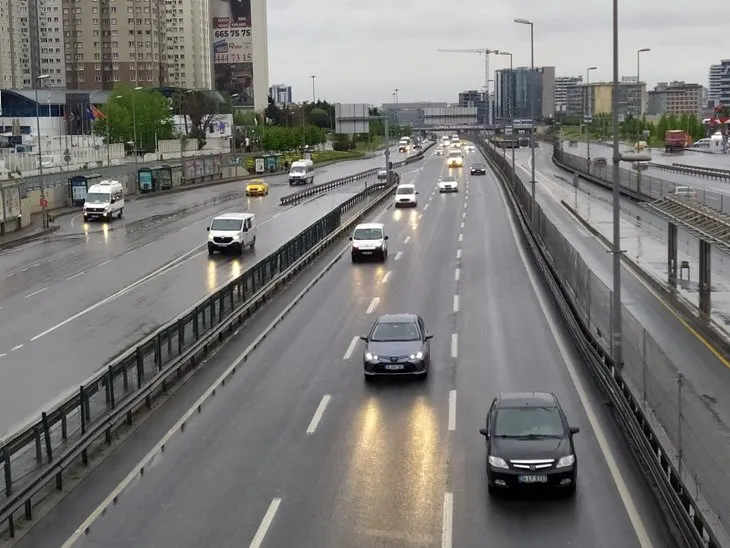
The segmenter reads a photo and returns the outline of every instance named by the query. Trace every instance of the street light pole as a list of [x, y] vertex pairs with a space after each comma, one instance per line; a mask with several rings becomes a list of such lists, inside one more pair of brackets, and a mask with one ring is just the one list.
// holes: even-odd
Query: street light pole
[[637, 82], [639, 93], [639, 117], [643, 117], [644, 113], [644, 106], [640, 75], [640, 53], [650, 52], [652, 48], [642, 48], [637, 50]]
[[42, 81], [48, 78], [49, 74], [41, 74], [36, 79], [37, 81], [35, 87], [36, 121], [38, 148], [38, 153], [40, 188], [40, 198], [42, 213], [42, 227], [46, 229], [48, 225], [47, 220], [46, 203], [45, 186], [43, 178], [43, 171], [42, 150], [40, 126], [40, 114], [38, 94], [38, 87]]
[[[591, 104], [592, 95], [590, 85], [590, 72], [593, 70], [597, 70], [596, 66], [586, 68], [586, 117], [584, 121], [587, 125], [589, 120], [592, 125], [592, 102]], [[586, 131], [587, 147], [587, 159], [588, 171], [590, 174], [590, 126], [588, 126]]]
[[514, 93], [512, 84], [513, 72], [513, 56], [511, 52], [499, 51], [498, 54], [510, 57], [510, 77], [508, 89], [509, 91], [508, 97], [509, 105], [509, 109], [510, 123], [512, 127], [511, 142], [511, 159], [512, 163], [511, 182], [514, 188], [515, 166], [514, 127]]
[[537, 211], [536, 204], [535, 149], [534, 135], [535, 131], [535, 85], [534, 46], [534, 25], [532, 21], [519, 18], [514, 20], [515, 23], [529, 25], [530, 29], [531, 61], [531, 79], [530, 102], [531, 123], [530, 134], [531, 160], [531, 193], [532, 197], [531, 204], [531, 217], [534, 227], [536, 224], [536, 215]]
[[613, 148], [613, 167], [612, 172], [613, 196], [613, 243], [612, 247], [613, 261], [613, 278], [612, 309], [612, 345], [614, 365], [618, 370], [623, 370], [622, 343], [621, 256], [620, 203], [620, 164], [621, 158], [619, 138], [619, 57], [618, 34], [618, 0], [613, 0], [613, 53], [612, 114]]
[[313, 106], [316, 102], [315, 83], [316, 75], [311, 75], [313, 76], [310, 76], [312, 80], [312, 94], [313, 102], [312, 100]]
[[140, 86], [138, 86], [133, 89], [132, 98], [133, 127], [134, 149], [134, 155], [135, 171], [137, 168], [138, 163], [137, 140], [136, 115], [136, 110], [135, 92], [144, 89]]
[[396, 112], [396, 125], [400, 126], [399, 125], [399, 97], [398, 92], [399, 94], [399, 88], [395, 88], [394, 91], [395, 102]]

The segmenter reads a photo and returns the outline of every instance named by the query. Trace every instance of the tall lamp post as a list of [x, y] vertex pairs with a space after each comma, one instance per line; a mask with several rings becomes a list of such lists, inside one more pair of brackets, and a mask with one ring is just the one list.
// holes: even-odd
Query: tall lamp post
[[315, 83], [316, 75], [311, 75], [310, 77], [312, 80], [312, 100], [313, 98], [312, 104], [314, 105], [316, 102]]
[[143, 86], [138, 86], [133, 89], [132, 100], [133, 126], [134, 149], [134, 153], [135, 171], [137, 168], [138, 163], [137, 142], [137, 136], [136, 117], [135, 92], [143, 89]]
[[43, 170], [42, 151], [40, 125], [40, 113], [38, 95], [38, 88], [45, 79], [49, 78], [50, 74], [43, 74], [36, 78], [37, 82], [35, 86], [36, 119], [36, 123], [38, 146], [38, 152], [40, 188], [40, 198], [42, 213], [42, 225], [44, 229], [48, 226], [47, 219], [45, 187], [43, 176]]
[[394, 91], [395, 105], [396, 117], [396, 125], [399, 125], [399, 88], [395, 88]]
[[642, 53], [650, 52], [652, 48], [642, 48], [637, 50], [637, 82], [639, 90], [639, 117], [642, 117], [644, 114], [644, 105], [642, 89], [641, 85], [640, 72], [640, 57]]
[[511, 182], [514, 187], [515, 165], [514, 128], [514, 101], [512, 81], [513, 75], [513, 54], [509, 52], [499, 51], [497, 55], [509, 56], [510, 60], [510, 78], [508, 87], [509, 93], [508, 92], [509, 109], [510, 123], [512, 127], [511, 144], [511, 157], [512, 165]]
[[531, 74], [532, 78], [530, 94], [530, 109], [531, 121], [530, 136], [531, 158], [531, 193], [532, 197], [531, 204], [531, 218], [534, 226], [536, 223], [536, 188], [535, 165], [535, 144], [534, 140], [535, 126], [535, 87], [534, 44], [534, 25], [532, 21], [522, 18], [518, 18], [513, 21], [519, 24], [530, 25], [531, 67]]
[[[592, 96], [590, 84], [590, 72], [597, 69], [599, 67], [594, 66], [586, 68], [586, 107], [585, 124], [592, 124], [592, 101], [591, 103]], [[590, 174], [590, 131], [591, 127], [589, 125], [586, 131], [587, 159], [588, 171]]]

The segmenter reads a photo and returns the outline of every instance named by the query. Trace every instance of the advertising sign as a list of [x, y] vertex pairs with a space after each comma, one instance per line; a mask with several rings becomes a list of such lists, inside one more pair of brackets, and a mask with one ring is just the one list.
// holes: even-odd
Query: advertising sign
[[212, 23], [211, 27], [213, 50], [213, 71], [215, 89], [226, 92], [231, 95], [236, 95], [233, 99], [234, 105], [241, 106], [253, 106], [253, 56], [251, 10], [251, 0], [211, 0], [211, 9]]
[[21, 216], [20, 199], [20, 190], [18, 186], [13, 186], [3, 189], [4, 197], [3, 197], [5, 212], [5, 219], [10, 220]]

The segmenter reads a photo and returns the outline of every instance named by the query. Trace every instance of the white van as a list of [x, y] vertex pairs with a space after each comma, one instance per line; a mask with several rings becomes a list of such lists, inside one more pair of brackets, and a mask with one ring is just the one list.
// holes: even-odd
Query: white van
[[289, 173], [289, 185], [300, 184], [314, 183], [314, 165], [312, 160], [299, 160], [292, 163]]
[[100, 183], [90, 186], [86, 194], [85, 201], [83, 208], [83, 218], [85, 223], [92, 219], [101, 219], [111, 222], [116, 213], [118, 218], [122, 218], [124, 205], [124, 190], [123, 186], [119, 181], [113, 180], [102, 180]]
[[351, 245], [351, 257], [353, 264], [364, 258], [378, 258], [385, 261], [388, 254], [388, 237], [385, 233], [385, 228], [383, 223], [364, 223], [356, 226], [352, 236], [350, 237]]
[[408, 206], [417, 207], [417, 200], [416, 195], [418, 194], [414, 184], [401, 184], [396, 189], [394, 207]]
[[254, 250], [256, 239], [256, 230], [255, 215], [248, 213], [225, 213], [214, 218], [211, 223], [207, 228], [208, 232], [208, 252], [211, 256], [216, 251], [223, 253], [231, 251], [239, 255], [241, 255], [246, 247]]

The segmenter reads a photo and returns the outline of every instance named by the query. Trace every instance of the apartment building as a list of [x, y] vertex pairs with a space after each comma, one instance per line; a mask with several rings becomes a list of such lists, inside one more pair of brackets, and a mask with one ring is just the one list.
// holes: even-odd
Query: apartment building
[[568, 76], [566, 77], [556, 77], [554, 87], [554, 107], [555, 113], [562, 113], [568, 111], [568, 89], [583, 84], [583, 80], [582, 76]]
[[488, 117], [487, 94], [482, 90], [467, 90], [459, 93], [458, 102], [458, 106], [463, 108], [472, 107], [477, 108], [477, 123], [484, 124], [488, 122]]
[[31, 88], [40, 74], [50, 75], [43, 84], [47, 87], [65, 87], [65, 78], [63, 28], [61, 0], [4, 0], [0, 5], [0, 87], [18, 89]]
[[150, 87], [158, 87], [167, 82], [167, 57], [165, 0], [63, 0], [63, 13], [67, 83], [68, 89], [110, 89], [119, 84]]
[[648, 114], [661, 116], [662, 114], [675, 115], [692, 114], [700, 116], [704, 108], [703, 101], [704, 92], [702, 85], [695, 83], [686, 83], [682, 81], [673, 81], [669, 83], [661, 82], [656, 85], [655, 89], [648, 92]]
[[[588, 84], [583, 84], [568, 88], [567, 99], [567, 115], [583, 117], [588, 114], [592, 116], [602, 114], [606, 115], [612, 113], [613, 86], [612, 82], [592, 82]], [[633, 80], [629, 79], [619, 82], [618, 90], [619, 116], [623, 117], [628, 115], [639, 116], [641, 112], [645, 112], [646, 83]]]
[[269, 95], [274, 101], [277, 106], [282, 106], [291, 105], [293, 102], [292, 88], [288, 85], [281, 83], [283, 84], [277, 84], [270, 86], [269, 91]]
[[209, 2], [205, 0], [165, 0], [166, 14], [166, 32], [168, 75], [168, 86], [192, 89], [211, 89], [211, 44]]
[[495, 112], [498, 119], [507, 120], [510, 116], [510, 102], [515, 119], [530, 119], [533, 107], [536, 119], [545, 119], [554, 117], [555, 95], [555, 67], [535, 67], [534, 71], [529, 67], [520, 67], [512, 69], [504, 69], [495, 71]]

